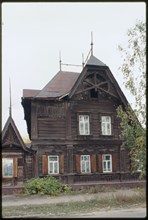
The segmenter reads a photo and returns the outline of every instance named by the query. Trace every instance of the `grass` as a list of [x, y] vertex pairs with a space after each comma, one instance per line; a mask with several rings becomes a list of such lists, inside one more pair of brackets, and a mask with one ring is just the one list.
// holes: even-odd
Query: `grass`
[[98, 211], [103, 208], [103, 209], [120, 208], [140, 207], [145, 207], [146, 205], [146, 195], [145, 190], [140, 189], [138, 194], [130, 195], [124, 194], [124, 192], [116, 195], [114, 194], [108, 197], [104, 197], [94, 196], [94, 199], [92, 199], [88, 201], [69, 202], [54, 204], [27, 205], [17, 206], [3, 207], [2, 212], [2, 217], [11, 217], [15, 216], [20, 217], [24, 217], [28, 216], [37, 217], [35, 216], [42, 217], [46, 216], [50, 217], [55, 216], [53, 215], [60, 216], [75, 213], [85, 213], [94, 211]]

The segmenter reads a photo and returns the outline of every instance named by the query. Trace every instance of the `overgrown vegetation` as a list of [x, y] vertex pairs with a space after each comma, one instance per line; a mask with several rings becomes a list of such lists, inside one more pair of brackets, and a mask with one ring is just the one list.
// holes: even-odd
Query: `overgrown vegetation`
[[40, 178], [33, 178], [28, 181], [25, 184], [24, 182], [25, 189], [25, 193], [32, 194], [38, 194], [47, 195], [56, 196], [60, 194], [61, 193], [69, 192], [70, 188], [68, 185], [60, 183], [57, 179], [51, 176], [46, 176], [48, 177]]

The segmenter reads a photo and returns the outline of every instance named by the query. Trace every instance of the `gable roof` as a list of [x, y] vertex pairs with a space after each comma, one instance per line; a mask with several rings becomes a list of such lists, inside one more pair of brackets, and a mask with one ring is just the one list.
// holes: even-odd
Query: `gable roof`
[[126, 98], [118, 84], [115, 78], [110, 70], [108, 66], [101, 61], [96, 58], [95, 56], [91, 55], [85, 66], [82, 71], [74, 85], [69, 94], [69, 98], [71, 98], [74, 94], [76, 90], [85, 76], [86, 72], [87, 74], [88, 69], [93, 68], [95, 68], [97, 71], [97, 68], [103, 70], [101, 69], [105, 70], [107, 76], [111, 82], [114, 86], [120, 99], [121, 99], [125, 106], [127, 106], [128, 102]]
[[81, 73], [76, 72], [60, 71], [52, 78], [52, 80], [47, 83], [45, 87], [41, 90], [23, 90], [23, 98], [49, 98], [53, 99], [57, 98], [61, 99], [66, 96], [70, 98], [73, 96], [76, 90], [80, 84], [88, 70], [89, 69], [91, 68], [100, 69], [100, 68], [104, 70], [108, 78], [114, 86], [120, 99], [121, 99], [125, 106], [126, 106], [128, 102], [125, 96], [122, 91], [113, 75], [108, 66], [98, 59], [95, 56], [91, 55], [84, 67]]
[[45, 87], [41, 90], [23, 90], [23, 97], [28, 97], [45, 98], [54, 98], [62, 96], [70, 92], [70, 91], [78, 77], [80, 73], [74, 72], [63, 71], [59, 71], [52, 79], [52, 80], [47, 83]]
[[22, 149], [29, 152], [33, 152], [33, 150], [32, 149], [28, 149], [23, 141], [23, 140], [16, 126], [14, 121], [11, 116], [9, 116], [5, 125], [2, 132], [2, 146], [11, 145], [15, 145], [19, 147], [20, 147], [24, 148]]
[[94, 56], [92, 54], [86, 64], [87, 65], [101, 66], [106, 66], [106, 64], [105, 64]]

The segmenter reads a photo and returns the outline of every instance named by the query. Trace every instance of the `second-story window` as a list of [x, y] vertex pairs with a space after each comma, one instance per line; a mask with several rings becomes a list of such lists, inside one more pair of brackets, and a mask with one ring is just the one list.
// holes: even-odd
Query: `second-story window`
[[89, 115], [79, 115], [79, 134], [82, 135], [89, 135], [90, 133], [90, 128], [89, 119]]
[[102, 116], [101, 119], [101, 123], [102, 135], [111, 135], [111, 117], [109, 116]]

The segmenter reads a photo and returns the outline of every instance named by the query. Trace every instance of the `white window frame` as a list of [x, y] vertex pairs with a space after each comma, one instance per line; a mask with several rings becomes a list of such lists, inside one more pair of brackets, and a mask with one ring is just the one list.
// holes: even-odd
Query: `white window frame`
[[[103, 173], [110, 172], [112, 172], [112, 155], [110, 154], [103, 154], [102, 157], [102, 161]], [[111, 158], [109, 160], [105, 158], [109, 156]]]
[[85, 114], [80, 114], [79, 117], [79, 134], [82, 135], [90, 135], [90, 119], [89, 115]]
[[[48, 174], [59, 174], [59, 156], [55, 155], [52, 155], [48, 156]], [[58, 159], [54, 161], [50, 160], [52, 158], [54, 158], [53, 157]]]
[[102, 135], [111, 135], [112, 134], [111, 125], [111, 116], [101, 116], [101, 125]]
[[[90, 173], [91, 172], [90, 161], [90, 155], [81, 155], [81, 162], [80, 160], [81, 164], [80, 162], [81, 166], [81, 173]], [[87, 160], [86, 158], [87, 156]]]
[[[2, 158], [2, 176], [5, 177], [13, 177], [13, 167], [14, 169], [13, 165], [14, 167], [13, 162], [13, 158]], [[11, 174], [8, 174], [8, 168], [9, 170], [8, 165], [11, 166]], [[5, 170], [7, 170], [7, 174], [6, 175]]]

